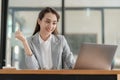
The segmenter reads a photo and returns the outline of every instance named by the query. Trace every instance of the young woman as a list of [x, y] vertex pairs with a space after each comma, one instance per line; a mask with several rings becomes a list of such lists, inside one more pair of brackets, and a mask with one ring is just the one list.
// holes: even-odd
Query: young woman
[[38, 17], [37, 22], [35, 29], [35, 30], [32, 36], [26, 39], [20, 31], [16, 31], [15, 36], [18, 39], [23, 43], [25, 52], [26, 54], [26, 59], [25, 57], [26, 63], [29, 69], [48, 69], [46, 70], [53, 69], [64, 69], [65, 67], [65, 66], [70, 69], [73, 68], [74, 64], [74, 58], [72, 52], [71, 52], [67, 42], [63, 35], [58, 35], [57, 26], [57, 22], [58, 24], [59, 18], [60, 18], [58, 13], [53, 8], [47, 7], [40, 12]]

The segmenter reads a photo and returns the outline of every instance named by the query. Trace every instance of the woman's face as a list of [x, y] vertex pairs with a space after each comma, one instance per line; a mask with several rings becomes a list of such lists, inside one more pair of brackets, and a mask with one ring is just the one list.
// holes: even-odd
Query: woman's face
[[38, 23], [40, 26], [40, 31], [41, 33], [50, 34], [54, 31], [57, 25], [57, 18], [55, 14], [51, 13], [46, 13], [43, 18], [42, 20], [38, 19]]

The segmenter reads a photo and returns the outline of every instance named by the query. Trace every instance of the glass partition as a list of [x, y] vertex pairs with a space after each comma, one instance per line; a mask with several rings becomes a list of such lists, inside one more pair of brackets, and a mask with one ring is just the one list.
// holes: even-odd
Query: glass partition
[[[6, 64], [8, 65], [12, 65], [12, 67], [14, 67], [18, 69], [26, 69], [25, 59], [25, 55], [23, 46], [21, 42], [15, 38], [15, 30], [16, 32], [19, 28], [25, 36], [26, 37], [27, 37], [31, 36], [34, 30], [36, 23], [38, 15], [38, 14], [41, 10], [42, 8], [47, 7], [47, 6], [57, 8], [55, 9], [59, 12], [60, 16], [61, 16], [61, 0], [57, 1], [59, 0], [32, 0], [34, 1], [26, 0], [9, 0], [8, 13], [9, 11], [8, 15], [7, 32], [7, 43], [6, 60]], [[58, 24], [58, 28], [60, 34], [61, 32], [61, 18], [63, 17], [61, 17], [59, 22]], [[30, 4], [31, 3], [33, 4]], [[9, 57], [10, 56], [12, 57]]]
[[[7, 29], [6, 52], [6, 65], [12, 65], [12, 66], [17, 68], [18, 69], [26, 69], [26, 66], [24, 58], [24, 50], [23, 46], [19, 40], [15, 39], [14, 34], [16, 30], [20, 29], [26, 37], [31, 36], [33, 32], [36, 22], [37, 17], [39, 12], [40, 12], [43, 7], [47, 7], [48, 6], [56, 8], [60, 15], [61, 16], [60, 21], [58, 24], [58, 29], [60, 33], [64, 32], [64, 34], [67, 40], [72, 52], [74, 53], [75, 57], [77, 57], [80, 45], [81, 44], [84, 42], [96, 43], [103, 44], [115, 44], [119, 46], [120, 46], [120, 33], [119, 35], [120, 26], [119, 28], [120, 22], [119, 24], [120, 18], [120, 1], [116, 0], [100, 0], [102, 1], [94, 0], [48, 0], [9, 0], [8, 9], [8, 14]], [[115, 70], [116, 68], [120, 69], [120, 58], [119, 51], [120, 53], [120, 48], [118, 48], [115, 57], [114, 62], [114, 66]], [[62, 1], [64, 1], [65, 4], [63, 5]], [[62, 18], [64, 22], [62, 25]], [[64, 12], [61, 10], [64, 9]]]
[[116, 0], [103, 0], [97, 1], [99, 0], [65, 0], [65, 35], [67, 39], [71, 49], [73, 53], [77, 56], [78, 53], [80, 49], [80, 44], [82, 44], [84, 42], [96, 43], [105, 44], [109, 44], [118, 45], [118, 47], [116, 51], [116, 54], [114, 58], [113, 65], [114, 63], [114, 69], [120, 69], [120, 32], [119, 34], [120, 26], [119, 20], [120, 22], [120, 1]]
[[120, 67], [120, 21], [119, 23], [120, 19], [120, 9], [106, 9], [104, 10], [105, 14], [105, 43], [108, 44], [114, 44], [118, 45], [118, 48], [117, 48], [114, 60], [114, 65], [115, 69], [119, 69]]
[[101, 38], [102, 38], [101, 33], [101, 11], [99, 10], [81, 9], [81, 8], [78, 10], [66, 10], [65, 15], [66, 22], [65, 27], [65, 32], [66, 32], [65, 34], [71, 49], [73, 53], [77, 56], [80, 50], [80, 45], [85, 42], [94, 43], [102, 43]]
[[68, 7], [95, 7], [93, 8], [98, 7], [120, 7], [120, 1], [118, 0], [98, 0], [100, 1], [96, 0], [65, 0], [65, 6]]

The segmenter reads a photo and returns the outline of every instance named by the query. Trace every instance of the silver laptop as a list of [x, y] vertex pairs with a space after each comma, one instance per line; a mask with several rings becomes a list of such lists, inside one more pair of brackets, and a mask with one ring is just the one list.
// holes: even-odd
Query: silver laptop
[[89, 43], [85, 43], [81, 45], [79, 54], [77, 58], [76, 63], [74, 67], [74, 69], [84, 69], [99, 70], [110, 70], [111, 68], [112, 61], [114, 57], [115, 52], [117, 47], [117, 45], [109, 45], [99, 44]]

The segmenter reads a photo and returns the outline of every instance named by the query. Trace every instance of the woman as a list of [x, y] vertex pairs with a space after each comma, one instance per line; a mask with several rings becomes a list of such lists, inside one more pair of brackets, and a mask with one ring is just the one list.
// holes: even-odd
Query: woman
[[72, 52], [71, 52], [66, 40], [63, 35], [58, 35], [57, 27], [57, 23], [59, 20], [59, 15], [53, 8], [47, 7], [40, 12], [38, 17], [37, 22], [35, 29], [35, 30], [32, 36], [26, 39], [25, 38], [22, 33], [18, 30], [15, 34], [16, 38], [20, 40], [23, 43], [26, 55], [26, 63], [29, 69], [58, 69], [62, 69], [66, 68], [63, 66], [65, 66], [70, 69], [73, 68], [74, 64], [74, 60]]

